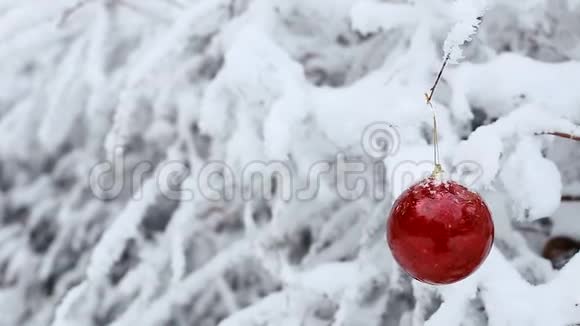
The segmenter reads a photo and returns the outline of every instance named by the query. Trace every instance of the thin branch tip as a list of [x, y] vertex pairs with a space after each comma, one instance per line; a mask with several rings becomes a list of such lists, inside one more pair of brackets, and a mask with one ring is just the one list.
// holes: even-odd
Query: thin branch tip
[[435, 81], [433, 85], [430, 89], [428, 95], [426, 92], [426, 100], [429, 105], [433, 97], [435, 90], [441, 79], [443, 73], [446, 67], [451, 55], [451, 53], [447, 53], [440, 69]]
[[550, 135], [558, 137], [572, 140], [576, 141], [580, 141], [580, 135], [572, 134], [573, 133], [556, 132], [552, 132], [544, 131], [546, 132], [540, 132], [535, 134], [538, 135]]

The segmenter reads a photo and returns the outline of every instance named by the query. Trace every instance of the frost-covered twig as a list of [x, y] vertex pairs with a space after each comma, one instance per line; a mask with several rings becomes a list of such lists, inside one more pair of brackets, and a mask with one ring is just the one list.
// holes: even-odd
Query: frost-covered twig
[[72, 15], [79, 10], [87, 5], [91, 2], [96, 1], [106, 1], [104, 0], [78, 0], [75, 4], [67, 8], [63, 11], [59, 20], [57, 26], [61, 27], [65, 25]]
[[[147, 6], [150, 4], [156, 4], [156, 2], [131, 1], [125, 0], [116, 0], [120, 7], [125, 7], [138, 13], [146, 17], [152, 18], [165, 24], [168, 24], [172, 22], [171, 11], [166, 8], [165, 6], [161, 6], [161, 8], [155, 8], [155, 6]], [[167, 15], [168, 12], [171, 15]]]
[[[473, 6], [464, 2], [456, 1], [455, 6], [458, 15], [467, 15], [467, 19], [464, 17], [458, 18], [459, 22], [454, 27], [448, 35], [443, 48], [445, 53], [442, 65], [434, 83], [429, 92], [424, 94], [428, 106], [430, 107], [433, 114], [433, 133], [434, 155], [434, 161], [435, 167], [432, 175], [438, 175], [443, 171], [440, 160], [439, 147], [439, 140], [437, 116], [436, 111], [432, 103], [432, 98], [436, 88], [448, 63], [457, 63], [462, 56], [462, 54], [460, 46], [464, 43], [470, 41], [472, 36], [476, 31], [480, 21], [483, 8], [477, 8], [474, 2]], [[466, 29], [466, 25], [475, 11], [477, 14], [475, 25], [472, 24], [470, 28]], [[475, 2], [484, 0], [472, 0]]]
[[457, 19], [456, 23], [449, 33], [444, 43], [443, 48], [445, 55], [444, 57], [448, 59], [450, 63], [457, 63], [463, 56], [461, 46], [466, 42], [471, 41], [472, 37], [477, 31], [482, 20], [482, 16], [486, 9], [487, 0], [472, 0], [468, 1], [462, 0], [456, 0], [453, 7], [454, 14]]

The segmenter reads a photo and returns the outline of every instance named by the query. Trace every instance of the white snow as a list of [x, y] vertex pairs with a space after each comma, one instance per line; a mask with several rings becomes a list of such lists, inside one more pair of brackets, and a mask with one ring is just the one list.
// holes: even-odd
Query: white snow
[[576, 238], [580, 237], [580, 224], [577, 223], [579, 213], [580, 204], [577, 202], [563, 202], [554, 214], [555, 223], [553, 232], [555, 235], [573, 237], [571, 238]]
[[502, 154], [504, 146], [499, 135], [486, 131], [484, 126], [471, 134], [468, 140], [460, 143], [453, 158], [453, 165], [458, 167], [457, 174], [463, 178], [467, 178], [473, 181], [472, 187], [482, 187], [488, 185], [494, 180], [500, 169], [500, 158]]
[[538, 147], [537, 141], [527, 138], [525, 138], [516, 145], [516, 149], [507, 159], [499, 176], [508, 193], [513, 199], [516, 206], [519, 212], [516, 216], [524, 216], [530, 219], [537, 219], [552, 215], [560, 205], [560, 201], [562, 190], [561, 176], [556, 166], [553, 162], [542, 157]]
[[[72, 325], [319, 326], [387, 325], [562, 326], [580, 322], [580, 256], [576, 255], [559, 271], [538, 254], [543, 243], [530, 243], [514, 225], [537, 226], [537, 219], [551, 217], [555, 224], [552, 234], [580, 239], [577, 202], [561, 202], [561, 195], [580, 195], [579, 143], [567, 138], [580, 137], [580, 9], [573, 1], [443, 0], [384, 1], [374, 0], [118, 0], [0, 1], [0, 244], [0, 326]], [[430, 90], [446, 55], [450, 59], [431, 101], [437, 114], [443, 175], [481, 193], [493, 213], [496, 245], [480, 269], [462, 282], [437, 288], [412, 281], [398, 268], [385, 242], [386, 220], [393, 201], [408, 187], [434, 172], [432, 114], [422, 95]], [[113, 179], [123, 190], [106, 202], [94, 196], [94, 165], [118, 157], [115, 166], [127, 179]], [[290, 179], [262, 190], [241, 177], [251, 163], [254, 172], [266, 172], [270, 160], [287, 167]], [[342, 157], [364, 164], [358, 184], [373, 182], [360, 197], [347, 199], [342, 193]], [[180, 194], [167, 199], [169, 177]], [[250, 199], [239, 196], [241, 191], [254, 191]], [[203, 178], [212, 166], [211, 182]]]
[[418, 18], [414, 13], [411, 5], [404, 3], [381, 3], [373, 1], [359, 1], [352, 7], [351, 16], [351, 21], [353, 28], [364, 34], [368, 34], [378, 32], [379, 30], [388, 31], [395, 28], [416, 23]]

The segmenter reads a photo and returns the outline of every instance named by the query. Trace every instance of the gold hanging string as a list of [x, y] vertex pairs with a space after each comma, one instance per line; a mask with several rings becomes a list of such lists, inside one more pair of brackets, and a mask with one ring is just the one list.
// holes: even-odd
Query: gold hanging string
[[437, 177], [441, 175], [443, 171], [440, 161], [438, 136], [437, 121], [436, 111], [431, 101], [436, 88], [440, 80], [444, 70], [450, 58], [450, 54], [446, 55], [434, 84], [430, 89], [429, 92], [424, 94], [425, 98], [427, 104], [431, 110], [433, 115], [433, 130], [434, 164], [435, 166], [433, 171], [432, 176]]

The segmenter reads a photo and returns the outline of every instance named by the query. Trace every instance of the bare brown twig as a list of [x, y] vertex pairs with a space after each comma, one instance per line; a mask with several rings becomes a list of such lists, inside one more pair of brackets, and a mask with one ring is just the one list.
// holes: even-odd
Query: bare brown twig
[[428, 104], [430, 104], [431, 101], [435, 90], [442, 76], [444, 70], [450, 58], [450, 54], [447, 54], [443, 62], [437, 77], [435, 81], [433, 86], [430, 88], [429, 93], [425, 93], [425, 97]]
[[566, 202], [580, 202], [580, 196], [578, 196], [564, 195], [563, 197], [562, 195], [561, 201]]
[[431, 102], [434, 92], [439, 82], [450, 57], [450, 52], [445, 57], [439, 72], [433, 86], [430, 88], [429, 93], [424, 94], [427, 105], [430, 107], [433, 113], [433, 136], [434, 160], [435, 168], [433, 172], [433, 176], [438, 176], [443, 172], [442, 168], [440, 164], [439, 155], [438, 141], [437, 120], [435, 110]]
[[562, 132], [539, 132], [541, 133], [536, 133], [536, 135], [552, 135], [554, 136], [572, 140], [576, 141], [580, 141], [580, 135], [570, 134]]

